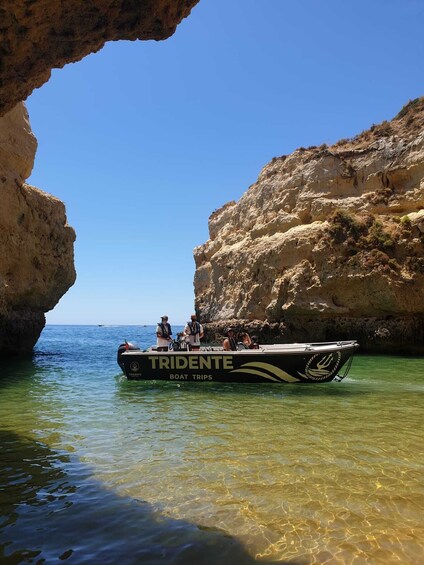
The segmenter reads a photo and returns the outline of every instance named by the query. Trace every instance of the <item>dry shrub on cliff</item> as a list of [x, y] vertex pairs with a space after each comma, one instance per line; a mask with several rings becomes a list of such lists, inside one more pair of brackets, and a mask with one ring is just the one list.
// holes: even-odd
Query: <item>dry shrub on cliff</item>
[[344, 211], [337, 210], [329, 219], [329, 234], [334, 243], [341, 244], [345, 255], [352, 257], [362, 251], [363, 263], [364, 268], [374, 268], [379, 264], [387, 264], [390, 258], [387, 254], [394, 246], [393, 235], [384, 229], [383, 224], [370, 214], [357, 216]]
[[341, 210], [336, 210], [329, 218], [329, 234], [335, 243], [343, 243], [348, 240], [356, 242], [360, 236], [367, 232], [367, 223], [369, 223], [369, 216], [358, 217], [354, 216], [348, 212]]
[[[424, 260], [421, 253], [416, 246], [419, 241], [424, 244], [424, 238], [420, 232], [412, 226], [411, 221], [406, 216], [400, 219], [387, 217], [384, 222], [371, 214], [363, 215], [355, 215], [345, 211], [336, 210], [329, 218], [328, 236], [331, 244], [335, 244], [341, 247], [341, 257], [344, 262], [347, 257], [347, 265], [354, 265], [367, 271], [374, 270], [387, 273], [392, 272], [400, 273], [401, 269], [398, 258], [401, 262], [404, 270], [410, 273], [424, 273]], [[416, 244], [411, 244], [413, 239]]]
[[394, 119], [390, 121], [386, 120], [379, 124], [372, 124], [368, 129], [363, 131], [349, 140], [342, 140], [331, 147], [338, 150], [342, 147], [343, 151], [364, 149], [370, 144], [382, 138], [393, 136], [401, 138], [406, 142], [415, 139], [424, 126], [424, 96], [410, 101], [404, 106]]
[[405, 263], [405, 268], [409, 270], [408, 271], [417, 273], [422, 274], [424, 275], [424, 258], [422, 257], [410, 256], [406, 258]]
[[384, 229], [383, 224], [375, 218], [373, 222], [370, 226], [367, 234], [363, 236], [361, 243], [364, 248], [367, 249], [389, 250], [393, 248], [395, 244], [394, 238], [397, 234], [392, 232], [394, 230], [388, 230]]
[[400, 111], [395, 117], [394, 119], [398, 120], [401, 119], [410, 113], [420, 109], [420, 104], [422, 107], [423, 103], [423, 98], [415, 98], [417, 99], [409, 100], [408, 103], [404, 105]]
[[367, 250], [378, 249], [384, 251], [392, 249], [404, 226], [399, 227], [399, 223], [394, 222], [389, 222], [385, 225], [372, 214], [358, 215], [354, 215], [348, 212], [337, 210], [329, 218], [329, 234], [335, 243], [342, 243], [353, 242], [357, 245], [357, 250]]
[[339, 140], [332, 146], [335, 147], [340, 147], [348, 144], [351, 143], [352, 139], [350, 138], [343, 138]]
[[384, 187], [376, 190], [376, 191], [365, 196], [368, 201], [375, 206], [380, 205], [378, 204], [388, 205], [390, 199], [393, 195], [393, 188], [388, 187]]
[[372, 250], [364, 254], [362, 264], [364, 268], [368, 271], [378, 270], [383, 272], [398, 271], [400, 267], [396, 260], [390, 257], [385, 253], [377, 249], [372, 249]]

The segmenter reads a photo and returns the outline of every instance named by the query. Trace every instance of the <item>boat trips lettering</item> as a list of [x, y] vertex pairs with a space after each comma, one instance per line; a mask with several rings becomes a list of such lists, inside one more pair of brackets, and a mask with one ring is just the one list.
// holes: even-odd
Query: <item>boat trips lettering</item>
[[207, 356], [182, 356], [178, 355], [166, 356], [149, 356], [152, 370], [170, 369], [174, 370], [177, 369], [184, 370], [182, 369], [199, 370], [205, 369], [210, 370], [229, 370], [233, 369], [233, 359], [229, 356], [216, 355], [205, 357]]
[[190, 375], [188, 374], [170, 373], [170, 380], [200, 380], [204, 381], [209, 380], [213, 380], [213, 379], [212, 375], [208, 374], [194, 374]]

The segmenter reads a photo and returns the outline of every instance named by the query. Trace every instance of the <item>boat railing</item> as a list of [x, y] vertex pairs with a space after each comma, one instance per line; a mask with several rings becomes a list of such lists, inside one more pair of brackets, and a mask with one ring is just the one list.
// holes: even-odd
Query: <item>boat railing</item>
[[[259, 352], [286, 352], [291, 351], [298, 352], [303, 351], [324, 350], [331, 347], [337, 347], [342, 349], [348, 347], [358, 346], [358, 343], [354, 339], [349, 341], [325, 342], [278, 344], [260, 344], [258, 348], [254, 349], [246, 348], [242, 348], [235, 351], [230, 351], [227, 353], [249, 353], [253, 354]], [[202, 345], [199, 350], [193, 350], [192, 353], [221, 352], [225, 351], [223, 347], [218, 345]], [[148, 352], [156, 352], [157, 348], [152, 346], [143, 351]], [[189, 348], [182, 350], [174, 350], [175, 353], [181, 353], [190, 352]], [[171, 353], [172, 349], [169, 350]]]
[[274, 351], [278, 350], [282, 351], [289, 350], [294, 350], [309, 351], [329, 348], [330, 347], [338, 347], [340, 348], [356, 346], [358, 345], [354, 339], [349, 341], [325, 342], [303, 343], [279, 344], [264, 344], [259, 347], [264, 351]]

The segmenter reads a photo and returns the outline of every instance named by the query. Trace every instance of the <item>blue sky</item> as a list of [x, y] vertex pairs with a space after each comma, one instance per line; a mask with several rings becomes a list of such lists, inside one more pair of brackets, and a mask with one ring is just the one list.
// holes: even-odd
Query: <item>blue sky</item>
[[213, 210], [232, 200], [236, 200], [254, 183], [262, 167], [273, 157], [290, 153], [300, 146], [316, 145], [354, 136], [371, 125], [393, 117], [407, 101], [424, 94], [423, 66], [424, 56], [423, 38], [424, 5], [421, 0], [360, 0], [345, 2], [338, 0], [201, 0], [171, 38], [163, 42], [113, 42], [77, 63], [53, 71], [50, 81], [32, 94], [27, 101], [32, 127], [39, 144], [33, 173], [28, 182], [64, 200], [69, 224], [76, 229], [75, 260], [78, 280], [47, 317], [47, 323], [112, 324], [153, 324], [166, 312], [174, 325], [186, 321], [193, 309], [194, 247], [208, 240], [208, 219]]

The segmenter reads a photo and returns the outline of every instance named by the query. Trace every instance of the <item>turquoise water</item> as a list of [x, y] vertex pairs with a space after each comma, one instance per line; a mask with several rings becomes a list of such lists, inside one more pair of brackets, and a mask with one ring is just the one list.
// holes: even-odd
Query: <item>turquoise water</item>
[[309, 385], [127, 382], [116, 364], [116, 349], [125, 337], [147, 347], [153, 340], [155, 327], [46, 326], [32, 359], [0, 364], [0, 428], [2, 456], [0, 466], [0, 563], [251, 563], [255, 561], [303, 564], [418, 564], [424, 562], [424, 358], [356, 356], [350, 374], [342, 383]]

